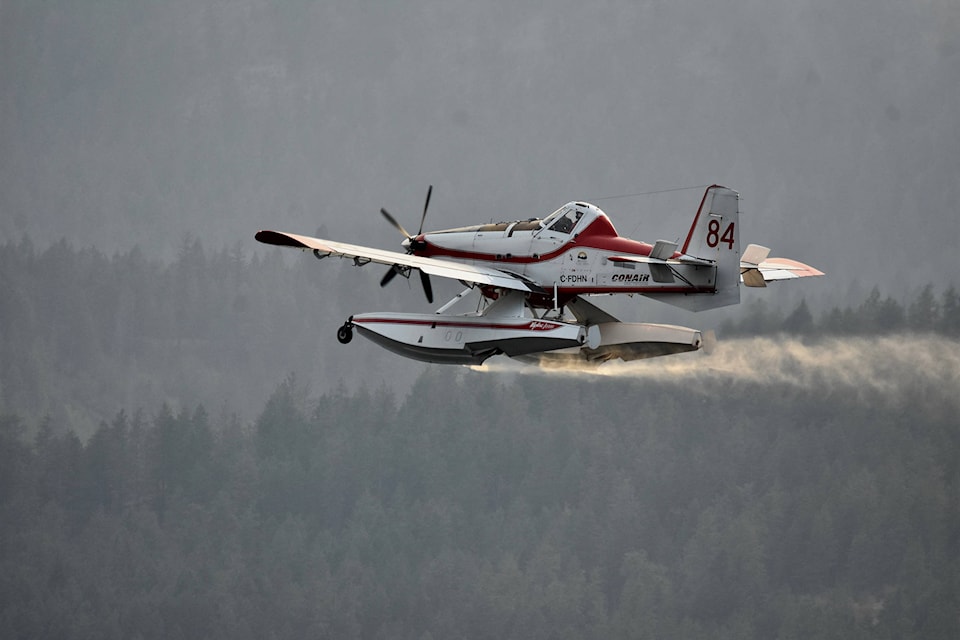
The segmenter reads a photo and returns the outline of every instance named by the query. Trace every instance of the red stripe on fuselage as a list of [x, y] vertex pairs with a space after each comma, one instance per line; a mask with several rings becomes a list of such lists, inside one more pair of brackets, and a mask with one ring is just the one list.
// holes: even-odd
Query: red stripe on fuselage
[[681, 253], [686, 254], [693, 235], [695, 231], [706, 200], [707, 195], [715, 188], [724, 188], [719, 185], [714, 184], [707, 188], [705, 191], [693, 222], [690, 228], [686, 239], [682, 248]]
[[541, 320], [530, 320], [523, 324], [474, 323], [451, 321], [439, 321], [404, 318], [363, 318], [352, 320], [356, 324], [383, 324], [416, 325], [443, 327], [455, 327], [489, 329], [531, 330], [544, 331], [551, 331], [562, 327], [563, 325], [548, 322]]
[[646, 257], [652, 252], [653, 245], [619, 236], [608, 219], [602, 217], [595, 220], [582, 232], [553, 251], [538, 255], [504, 255], [451, 249], [434, 244], [424, 242], [425, 248], [414, 253], [420, 256], [519, 264], [529, 264], [551, 260], [572, 250], [586, 248]]
[[[557, 288], [557, 303], [561, 306], [568, 304], [570, 300], [582, 295], [601, 294], [637, 294], [642, 295], [673, 294], [709, 295], [715, 293], [715, 289], [708, 288], [675, 287], [632, 287], [628, 288], [608, 287], [597, 287]], [[529, 304], [537, 308], [551, 308], [555, 305], [552, 292], [542, 294], [527, 294], [527, 300]], [[484, 296], [495, 298], [495, 293], [483, 288]]]
[[596, 287], [586, 287], [558, 288], [558, 293], [573, 295], [618, 293], [631, 294], [681, 293], [686, 294], [704, 294], [715, 293], [714, 287], [683, 287], [679, 286], [667, 287], [627, 287], [598, 286]]

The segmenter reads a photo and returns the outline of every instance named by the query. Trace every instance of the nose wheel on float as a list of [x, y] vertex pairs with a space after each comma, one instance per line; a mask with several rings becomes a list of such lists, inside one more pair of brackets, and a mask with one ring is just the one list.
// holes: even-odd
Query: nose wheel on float
[[337, 339], [342, 344], [346, 344], [352, 341], [353, 335], [353, 326], [350, 320], [347, 320], [337, 331]]

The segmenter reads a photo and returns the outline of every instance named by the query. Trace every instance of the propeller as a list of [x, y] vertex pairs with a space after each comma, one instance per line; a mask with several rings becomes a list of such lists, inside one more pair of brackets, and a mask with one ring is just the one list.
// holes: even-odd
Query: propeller
[[380, 211], [383, 216], [409, 240], [412, 240], [413, 238], [399, 222], [385, 209], [382, 207]]
[[420, 278], [424, 293], [427, 299], [428, 303], [433, 304], [433, 294], [431, 282], [428, 274], [421, 270], [420, 271]]
[[[416, 240], [422, 233], [427, 212], [432, 192], [432, 184], [428, 189], [419, 228], [417, 235], [412, 235], [384, 208], [380, 209], [381, 215], [407, 239], [407, 254], [413, 254], [416, 249], [425, 246]], [[420, 279], [427, 301], [432, 304], [433, 300], [432, 286], [428, 275], [420, 269]], [[379, 282], [382, 288], [394, 279], [396, 275], [405, 272], [397, 265], [392, 265]]]
[[380, 281], [380, 286], [385, 287], [399, 272], [395, 266], [391, 266]]
[[428, 191], [426, 196], [425, 203], [418, 232], [418, 236], [423, 233], [423, 228], [432, 192], [432, 185], [428, 185]]

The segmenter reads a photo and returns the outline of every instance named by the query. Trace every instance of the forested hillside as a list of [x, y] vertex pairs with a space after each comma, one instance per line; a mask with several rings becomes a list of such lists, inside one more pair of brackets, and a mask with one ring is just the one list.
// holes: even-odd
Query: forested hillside
[[[165, 402], [175, 409], [209, 402], [215, 409], [225, 403], [247, 420], [253, 420], [279, 379], [295, 371], [320, 387], [334, 387], [340, 380], [353, 387], [361, 376], [349, 362], [379, 349], [361, 340], [345, 348], [334, 340], [335, 329], [358, 308], [369, 308], [373, 289], [376, 303], [386, 308], [401, 308], [409, 288], [400, 284], [380, 291], [374, 274], [331, 259], [321, 267], [311, 256], [294, 254], [286, 261], [282, 251], [267, 251], [262, 258], [240, 246], [210, 251], [197, 238], [183, 237], [177, 259], [168, 264], [146, 259], [139, 248], [108, 256], [93, 248], [78, 249], [64, 240], [39, 252], [29, 240], [0, 246], [0, 411], [17, 412], [33, 423], [47, 416], [89, 438], [99, 423], [123, 408], [158, 407]], [[401, 378], [400, 373], [420, 371], [399, 359], [385, 359], [384, 365], [362, 375], [373, 383]]]
[[[246, 0], [0, 0], [0, 640], [11, 638], [524, 638], [891, 638], [960, 638], [960, 283], [956, 278], [960, 191], [960, 13], [957, 0], [663, 2]], [[542, 216], [573, 199], [600, 204], [625, 238], [683, 238], [708, 183], [739, 191], [742, 244], [756, 242], [825, 271], [828, 277], [743, 292], [743, 305], [693, 315], [640, 297], [598, 302], [623, 320], [683, 324], [703, 330], [710, 350], [583, 371], [542, 370], [497, 357], [476, 368], [431, 366], [398, 357], [361, 338], [340, 346], [333, 333], [352, 312], [425, 310], [418, 279], [377, 287], [386, 269], [263, 247], [252, 236], [264, 227], [398, 250], [400, 235], [376, 213], [383, 206], [413, 230], [429, 183], [435, 187], [423, 230]], [[461, 289], [457, 282], [434, 282], [438, 306]]]
[[[352, 312], [382, 309], [422, 309], [422, 292], [402, 280], [382, 290], [376, 285], [379, 274], [333, 259], [320, 264], [309, 256], [268, 249], [262, 256], [241, 246], [210, 251], [198, 238], [183, 237], [177, 259], [168, 264], [146, 259], [138, 248], [108, 256], [94, 248], [80, 249], [64, 241], [40, 251], [27, 239], [0, 247], [0, 411], [21, 415], [32, 428], [47, 416], [85, 438], [122, 408], [131, 413], [139, 407], [154, 409], [166, 402], [175, 412], [202, 403], [217, 411], [224, 405], [248, 422], [257, 415], [276, 383], [292, 371], [316, 389], [332, 388], [342, 381], [351, 390], [363, 380], [369, 387], [384, 383], [402, 395], [425, 366], [387, 353], [363, 339], [344, 347], [334, 340], [334, 331]], [[719, 337], [766, 335], [781, 332], [810, 339], [839, 335], [882, 335], [905, 331], [960, 337], [960, 299], [953, 285], [939, 291], [929, 284], [905, 302], [881, 295], [878, 289], [846, 306], [811, 311], [803, 301], [794, 310], [774, 308], [762, 299], [733, 310], [734, 316], [718, 327]], [[630, 302], [637, 319], [660, 304], [644, 299]], [[680, 321], [707, 330], [690, 314]], [[356, 367], [355, 362], [376, 358], [376, 366]]]
[[[365, 353], [317, 337], [317, 326], [335, 327], [371, 284], [364, 270], [227, 250], [210, 253], [189, 237], [172, 264], [149, 261], [136, 249], [110, 257], [63, 242], [39, 252], [28, 241], [0, 246], [0, 392], [0, 634], [4, 637], [225, 637], [438, 638], [445, 637], [954, 638], [960, 625], [960, 350], [957, 290], [925, 287], [903, 302], [874, 291], [846, 307], [818, 310], [749, 303], [719, 328], [720, 342], [713, 355], [692, 354], [582, 372], [545, 371], [497, 361], [476, 369], [415, 365], [369, 345], [378, 365], [362, 364]], [[407, 304], [409, 288], [384, 289], [389, 306]]]
[[31, 442], [14, 416], [3, 418], [0, 447], [0, 635], [6, 637], [469, 638], [955, 638], [960, 620], [960, 437], [955, 386], [910, 385], [910, 365], [894, 364], [905, 392], [865, 394], [842, 384], [803, 386], [699, 378], [695, 384], [629, 378], [505, 375], [437, 367], [420, 376], [409, 395], [400, 399], [384, 388], [332, 391], [311, 399], [296, 378], [280, 383], [252, 426], [202, 408], [120, 413], [85, 443], [48, 420]]

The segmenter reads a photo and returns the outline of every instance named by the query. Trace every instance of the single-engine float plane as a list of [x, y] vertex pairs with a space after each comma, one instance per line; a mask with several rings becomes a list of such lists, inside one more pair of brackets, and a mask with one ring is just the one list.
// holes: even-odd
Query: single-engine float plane
[[[383, 208], [380, 213], [405, 236], [403, 253], [268, 230], [257, 231], [256, 239], [263, 243], [312, 251], [317, 258], [332, 256], [351, 259], [357, 267], [373, 262], [389, 266], [380, 283], [383, 287], [398, 275], [408, 278], [417, 271], [428, 303], [434, 303], [430, 275], [458, 280], [468, 288], [431, 313], [367, 313], [351, 315], [336, 333], [341, 344], [352, 340], [353, 330], [388, 349], [406, 357], [434, 363], [479, 364], [494, 355], [503, 354], [528, 361], [600, 363], [612, 359], [632, 360], [698, 350], [703, 342], [700, 331], [673, 325], [623, 322], [586, 300], [586, 296], [609, 294], [638, 294], [696, 312], [736, 304], [741, 300], [739, 286], [766, 287], [766, 282], [823, 275], [820, 270], [790, 259], [768, 257], [768, 248], [752, 244], [741, 250], [739, 238], [739, 193], [716, 184], [707, 188], [683, 243], [658, 239], [653, 245], [620, 236], [604, 211], [588, 203], [572, 201], [546, 217], [479, 225], [424, 233], [423, 226], [433, 187], [429, 188], [418, 233], [412, 235]], [[448, 311], [472, 290], [480, 294], [475, 312], [455, 314]]]

